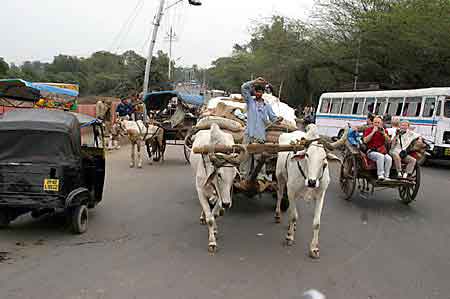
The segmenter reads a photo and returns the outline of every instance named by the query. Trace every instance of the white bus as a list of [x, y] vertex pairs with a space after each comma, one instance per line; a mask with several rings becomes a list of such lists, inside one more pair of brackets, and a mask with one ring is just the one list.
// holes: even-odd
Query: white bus
[[445, 88], [433, 88], [410, 90], [374, 91], [324, 93], [320, 98], [316, 116], [316, 123], [321, 134], [332, 136], [338, 136], [343, 133], [343, 128], [349, 123], [353, 125], [360, 125], [366, 123], [367, 114], [370, 112], [376, 115], [383, 115], [398, 116], [402, 119], [406, 119], [410, 121], [415, 131], [423, 136], [431, 145], [431, 149], [429, 153], [434, 157], [440, 159], [450, 159], [450, 87]]

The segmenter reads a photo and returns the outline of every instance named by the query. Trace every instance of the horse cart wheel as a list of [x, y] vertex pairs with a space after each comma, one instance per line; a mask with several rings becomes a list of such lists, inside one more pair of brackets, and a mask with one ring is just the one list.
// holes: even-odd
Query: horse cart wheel
[[414, 171], [410, 177], [410, 178], [413, 182], [413, 184], [404, 185], [399, 187], [399, 193], [401, 202], [405, 204], [405, 205], [409, 205], [412, 201], [414, 201], [416, 197], [419, 190], [420, 186], [421, 177], [420, 166], [416, 165]]
[[153, 161], [157, 162], [160, 161], [161, 157], [161, 153], [160, 146], [156, 138], [152, 138], [146, 142], [146, 147], [149, 159], [151, 159], [153, 156]]
[[351, 200], [353, 195], [356, 188], [357, 178], [357, 173], [358, 173], [356, 160], [355, 156], [351, 155], [347, 155], [344, 159], [344, 161], [341, 166], [340, 173], [340, 187], [344, 194], [344, 200]]
[[193, 143], [191, 134], [189, 133], [188, 133], [184, 141], [184, 145], [183, 148], [184, 152], [184, 156], [188, 164], [189, 162], [190, 164], [190, 156], [192, 148]]

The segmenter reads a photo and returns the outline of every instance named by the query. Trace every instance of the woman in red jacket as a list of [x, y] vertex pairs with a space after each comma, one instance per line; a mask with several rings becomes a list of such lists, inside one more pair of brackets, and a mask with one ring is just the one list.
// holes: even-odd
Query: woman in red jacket
[[383, 128], [383, 122], [381, 117], [375, 117], [372, 126], [368, 128], [364, 131], [364, 143], [366, 143], [368, 148], [367, 154], [368, 158], [376, 162], [377, 168], [378, 179], [381, 180], [389, 179], [390, 174], [390, 170], [392, 166], [392, 159], [387, 150], [386, 146], [390, 140], [387, 130]]

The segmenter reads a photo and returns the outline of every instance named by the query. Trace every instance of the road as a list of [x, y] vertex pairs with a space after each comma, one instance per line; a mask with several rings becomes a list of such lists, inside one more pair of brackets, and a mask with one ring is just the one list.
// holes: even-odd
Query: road
[[300, 298], [306, 290], [317, 289], [329, 298], [450, 298], [450, 206], [449, 202], [450, 168], [425, 168], [418, 201], [407, 207], [398, 202], [398, 193], [391, 190], [377, 192], [372, 199], [357, 198], [352, 202], [343, 201], [335, 178], [328, 191], [321, 226], [321, 260], [312, 260], [306, 255], [312, 232], [312, 204], [298, 202], [301, 218], [298, 226], [296, 244], [292, 247], [285, 247], [283, 241], [286, 230], [286, 218], [278, 225], [273, 222], [273, 198], [251, 199], [236, 198], [233, 206], [220, 221], [219, 251], [212, 257], [207, 251], [207, 229], [199, 225], [200, 209], [194, 188], [191, 170], [184, 161], [181, 147], [169, 147], [165, 164], [144, 165], [144, 169], [129, 169], [128, 164], [128, 148], [108, 154], [108, 169], [104, 200], [91, 214], [88, 232], [81, 236], [70, 235], [59, 217], [45, 217], [36, 221], [26, 215], [13, 223], [10, 229], [0, 231], [0, 298], [206, 298]]

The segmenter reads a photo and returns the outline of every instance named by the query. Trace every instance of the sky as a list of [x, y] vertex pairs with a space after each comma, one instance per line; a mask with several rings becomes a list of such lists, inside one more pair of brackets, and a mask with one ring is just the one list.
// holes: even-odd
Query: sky
[[[120, 53], [130, 49], [134, 50], [143, 56], [147, 55], [150, 34], [153, 28], [153, 22], [160, 0], [76, 0], [1, 0], [2, 6], [0, 13], [0, 56], [8, 62], [21, 63], [28, 60], [52, 61], [53, 57], [59, 54], [87, 57], [94, 52], [102, 50]], [[313, 7], [314, 0], [202, 0], [203, 6], [189, 6], [186, 0], [165, 11], [157, 39], [156, 48], [168, 53], [169, 45], [167, 38], [170, 27], [174, 29], [177, 41], [173, 43], [173, 57], [177, 65], [189, 66], [196, 64], [206, 67], [216, 58], [229, 55], [235, 43], [243, 43], [249, 40], [252, 24], [266, 21], [271, 15], [278, 14], [289, 17], [307, 19]], [[166, 7], [176, 1], [167, 0]]]

